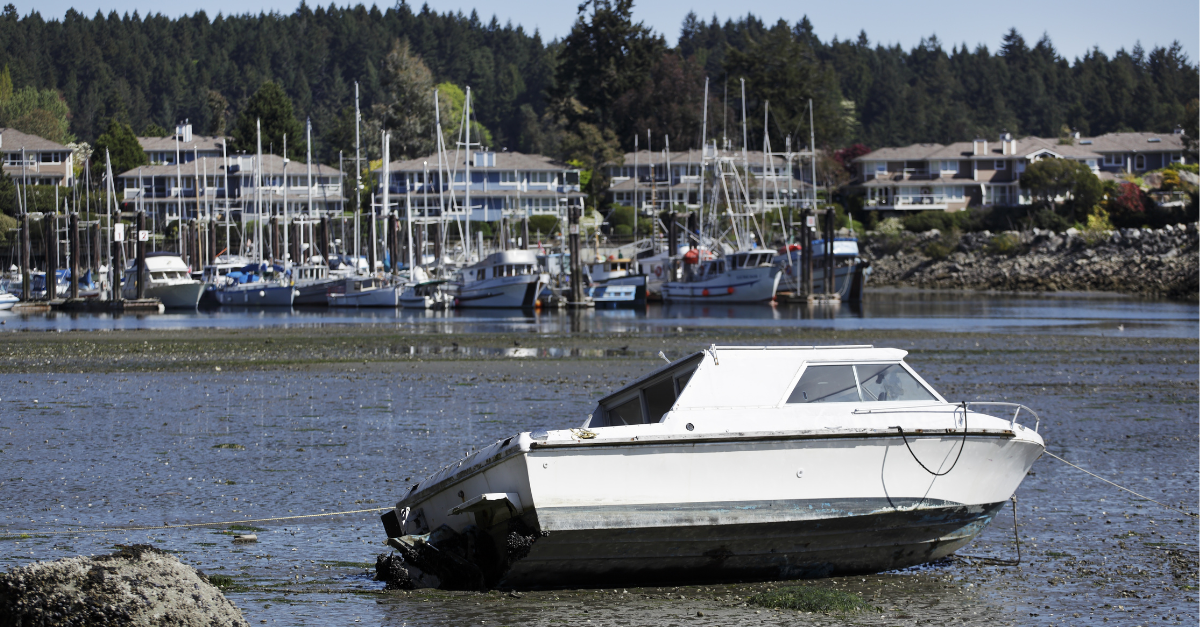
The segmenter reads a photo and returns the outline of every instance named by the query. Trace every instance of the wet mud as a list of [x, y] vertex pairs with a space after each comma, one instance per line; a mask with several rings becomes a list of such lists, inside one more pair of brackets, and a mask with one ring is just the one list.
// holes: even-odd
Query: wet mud
[[[1004, 400], [1025, 403], [1040, 413], [1049, 451], [1151, 497], [1195, 512], [1198, 497], [1197, 342], [1193, 339], [785, 330], [688, 329], [616, 334], [407, 334], [395, 329], [350, 327], [339, 329], [206, 330], [0, 335], [0, 569], [61, 557], [108, 553], [117, 544], [152, 543], [216, 578], [252, 624], [341, 625], [356, 621], [388, 625], [715, 624], [980, 624], [1193, 624], [1197, 623], [1197, 521], [1130, 496], [1045, 456], [1037, 462], [1016, 495], [1022, 564], [1010, 567], [962, 557], [903, 571], [802, 582], [862, 596], [869, 608], [840, 616], [771, 609], [746, 604], [750, 596], [796, 582], [747, 582], [722, 585], [486, 593], [388, 590], [374, 579], [376, 557], [385, 550], [377, 512], [254, 523], [247, 520], [389, 507], [411, 480], [472, 449], [519, 431], [577, 425], [600, 395], [661, 364], [658, 350], [673, 358], [711, 344], [871, 343], [910, 350], [908, 361], [950, 400]], [[960, 554], [1014, 559], [1013, 514], [1007, 506], [986, 531]], [[91, 533], [95, 529], [133, 526], [156, 529]], [[251, 532], [258, 542], [236, 544], [233, 537]], [[221, 526], [180, 527], [217, 520]]]

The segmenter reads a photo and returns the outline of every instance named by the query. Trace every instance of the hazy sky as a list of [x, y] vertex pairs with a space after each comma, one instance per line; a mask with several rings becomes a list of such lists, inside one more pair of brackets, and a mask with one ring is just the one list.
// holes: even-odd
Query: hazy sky
[[[707, 21], [715, 13], [721, 20], [750, 12], [770, 23], [781, 18], [792, 24], [807, 13], [821, 40], [854, 38], [864, 29], [873, 43], [898, 43], [907, 49], [935, 32], [947, 48], [964, 42], [972, 48], [982, 43], [994, 51], [1009, 28], [1015, 26], [1031, 44], [1047, 32], [1060, 54], [1072, 60], [1096, 45], [1108, 55], [1121, 48], [1131, 49], [1139, 40], [1146, 49], [1178, 40], [1194, 64], [1200, 44], [1200, 3], [1195, 0], [1161, 0], [1144, 4], [1113, 0], [1014, 0], [960, 3], [884, 0], [860, 0], [848, 2], [806, 2], [794, 0], [692, 0], [688, 2], [645, 1], [635, 3], [634, 15], [675, 44], [683, 18], [690, 9]], [[176, 0], [165, 5], [159, 0], [11, 0], [22, 16], [35, 9], [46, 19], [60, 18], [72, 7], [90, 17], [97, 12], [161, 12], [173, 17], [203, 9], [210, 15], [267, 11], [290, 13], [299, 5], [297, 0]], [[528, 31], [539, 30], [546, 41], [567, 34], [575, 18], [578, 0], [524, 0], [520, 1], [428, 0], [429, 7], [439, 12], [478, 10], [481, 19], [488, 22], [493, 14], [503, 22], [523, 25]], [[418, 10], [421, 2], [409, 3]]]

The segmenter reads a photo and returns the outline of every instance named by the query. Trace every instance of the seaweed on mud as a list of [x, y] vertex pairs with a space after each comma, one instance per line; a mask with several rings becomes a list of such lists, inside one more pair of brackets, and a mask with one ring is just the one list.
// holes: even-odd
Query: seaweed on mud
[[863, 598], [855, 594], [813, 586], [790, 586], [757, 594], [746, 600], [749, 604], [776, 609], [790, 609], [808, 612], [835, 613], [845, 613], [854, 612], [871, 608]]

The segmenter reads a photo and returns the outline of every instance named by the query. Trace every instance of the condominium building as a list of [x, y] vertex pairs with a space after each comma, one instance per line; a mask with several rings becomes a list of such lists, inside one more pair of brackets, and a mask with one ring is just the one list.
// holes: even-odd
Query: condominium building
[[[690, 210], [699, 209], [702, 202], [711, 203], [715, 194], [722, 203], [724, 194], [716, 173], [723, 172], [730, 177], [728, 189], [741, 189], [738, 201], [758, 211], [787, 205], [804, 206], [812, 197], [811, 171], [801, 166], [796, 152], [791, 160], [781, 153], [767, 154], [761, 151], [717, 150], [711, 146], [703, 151], [695, 149], [684, 151], [642, 151], [625, 153], [622, 165], [610, 164], [607, 168], [610, 181], [608, 194], [610, 202], [619, 205], [638, 207], [644, 212], [661, 212], [679, 204]], [[736, 172], [742, 188], [732, 180], [732, 172]]]
[[857, 183], [865, 192], [865, 208], [871, 210], [933, 210], [956, 211], [972, 206], [1029, 204], [1033, 199], [1019, 184], [1020, 177], [1030, 163], [1049, 158], [1076, 160], [1085, 164], [1100, 178], [1110, 178], [1123, 173], [1135, 173], [1159, 168], [1184, 160], [1182, 134], [1112, 133], [1092, 138], [1071, 137], [1065, 140], [1028, 137], [1018, 139], [1007, 133], [1001, 133], [996, 142], [985, 139], [949, 144], [916, 144], [899, 148], [882, 148], [857, 158]]
[[0, 152], [3, 158], [3, 171], [8, 174], [17, 185], [71, 186], [74, 182], [74, 156], [72, 150], [65, 145], [9, 128], [0, 128]]
[[[185, 164], [144, 166], [119, 174], [126, 209], [143, 208], [167, 220], [181, 216], [186, 219], [223, 214], [227, 206], [235, 221], [251, 219], [260, 212], [269, 216], [283, 215], [285, 199], [289, 215], [311, 214], [316, 217], [340, 214], [347, 205], [343, 186], [344, 174], [335, 168], [318, 164], [311, 165], [311, 177], [307, 164], [274, 155], [263, 155], [260, 163], [256, 156], [237, 155], [226, 158], [203, 157]], [[256, 176], [261, 179], [261, 189], [255, 190]]]
[[174, 134], [166, 137], [137, 137], [138, 141], [151, 165], [174, 165], [177, 159], [184, 164], [199, 158], [219, 158], [223, 156], [224, 145], [227, 141], [225, 137], [193, 135], [191, 124], [181, 124], [176, 127]]
[[585, 195], [580, 189], [580, 171], [544, 156], [511, 152], [473, 151], [468, 168], [467, 153], [449, 153], [440, 168], [438, 154], [390, 163], [385, 184], [381, 168], [373, 171], [380, 183], [375, 190], [375, 204], [379, 213], [391, 213], [383, 211], [383, 185], [388, 184], [390, 210], [406, 216], [410, 208], [414, 218], [447, 216], [491, 223], [505, 217], [521, 218], [526, 216], [551, 214], [565, 219], [567, 206], [581, 206]]

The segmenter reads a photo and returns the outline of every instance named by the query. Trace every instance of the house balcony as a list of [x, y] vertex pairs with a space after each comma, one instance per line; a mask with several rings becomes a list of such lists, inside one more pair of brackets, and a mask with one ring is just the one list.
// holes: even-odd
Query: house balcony
[[947, 210], [950, 200], [944, 196], [938, 195], [914, 195], [912, 196], [898, 196], [890, 198], [867, 198], [864, 208], [870, 210], [910, 210], [914, 211], [931, 210]]

